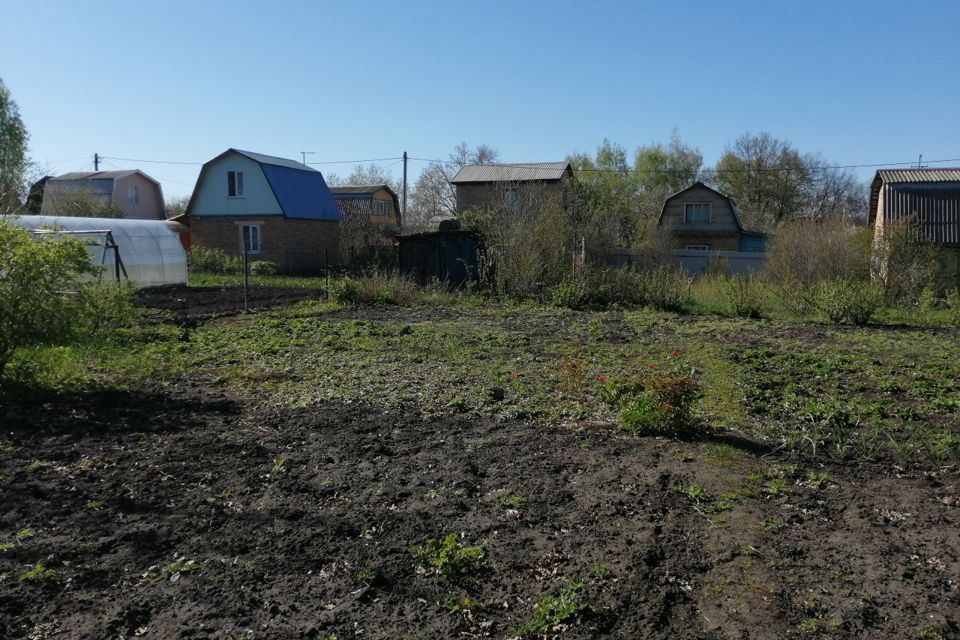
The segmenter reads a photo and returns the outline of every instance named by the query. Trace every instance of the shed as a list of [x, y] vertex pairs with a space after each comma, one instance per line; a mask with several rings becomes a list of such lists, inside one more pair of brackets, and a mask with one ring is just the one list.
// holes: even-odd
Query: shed
[[400, 271], [410, 275], [422, 283], [435, 279], [446, 282], [451, 288], [460, 287], [476, 276], [479, 260], [479, 238], [474, 232], [460, 230], [444, 230], [440, 231], [412, 234], [398, 237], [398, 263]]
[[55, 233], [59, 231], [89, 242], [88, 249], [92, 263], [103, 267], [101, 279], [113, 278], [116, 271], [115, 252], [109, 248], [110, 240], [114, 242], [127, 280], [139, 286], [150, 286], [172, 284], [187, 284], [186, 254], [179, 238], [180, 225], [170, 221], [127, 219], [26, 215], [9, 219], [9, 224], [40, 233]]

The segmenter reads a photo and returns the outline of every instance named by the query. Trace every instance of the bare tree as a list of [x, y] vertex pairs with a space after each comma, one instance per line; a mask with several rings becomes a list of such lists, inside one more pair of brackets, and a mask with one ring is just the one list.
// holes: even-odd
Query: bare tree
[[182, 196], [168, 199], [165, 204], [165, 216], [168, 219], [181, 215], [185, 213], [190, 200], [190, 196]]
[[435, 229], [438, 219], [456, 217], [456, 193], [450, 181], [460, 169], [469, 164], [492, 164], [497, 162], [499, 158], [498, 152], [490, 146], [483, 144], [471, 149], [465, 141], [454, 148], [447, 162], [437, 162], [429, 164], [422, 172], [413, 186], [404, 225], [406, 231]]

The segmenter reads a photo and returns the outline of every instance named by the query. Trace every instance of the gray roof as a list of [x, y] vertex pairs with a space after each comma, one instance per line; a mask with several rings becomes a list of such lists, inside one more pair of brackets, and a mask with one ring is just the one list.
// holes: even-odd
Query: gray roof
[[333, 186], [329, 187], [331, 192], [334, 194], [371, 194], [381, 190], [386, 190], [393, 194], [392, 188], [385, 184], [374, 184], [370, 185], [353, 185]]
[[252, 152], [236, 149], [229, 150], [248, 157], [258, 163], [306, 171], [316, 171], [316, 170], [300, 162], [293, 160]]
[[885, 183], [914, 183], [937, 182], [960, 182], [960, 168], [914, 168], [912, 169], [886, 169], [877, 171], [877, 177]]
[[569, 162], [554, 162], [549, 163], [494, 164], [480, 165], [467, 165], [461, 168], [451, 181], [452, 184], [465, 183], [543, 181], [559, 181], [570, 168]]
[[119, 171], [78, 172], [72, 172], [51, 178], [49, 179], [54, 181], [65, 180], [82, 180], [105, 179], [115, 179], [138, 173], [138, 170], [123, 170]]

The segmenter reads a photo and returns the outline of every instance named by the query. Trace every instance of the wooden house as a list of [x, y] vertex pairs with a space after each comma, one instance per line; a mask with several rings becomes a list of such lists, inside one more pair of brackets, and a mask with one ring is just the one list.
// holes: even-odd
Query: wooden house
[[573, 180], [573, 172], [569, 162], [546, 163], [466, 165], [450, 180], [456, 191], [456, 210], [459, 215], [471, 209], [493, 207], [511, 207], [546, 197], [557, 197], [569, 201]]
[[44, 215], [85, 215], [97, 217], [122, 217], [132, 219], [146, 219], [163, 220], [165, 216], [164, 200], [159, 182], [139, 170], [75, 172], [45, 179], [31, 190], [31, 197], [35, 197], [34, 189], [42, 193], [40, 211]]
[[744, 230], [735, 203], [726, 195], [702, 183], [698, 182], [666, 199], [657, 224], [669, 231], [677, 249], [689, 251], [762, 252], [766, 249], [766, 234]]

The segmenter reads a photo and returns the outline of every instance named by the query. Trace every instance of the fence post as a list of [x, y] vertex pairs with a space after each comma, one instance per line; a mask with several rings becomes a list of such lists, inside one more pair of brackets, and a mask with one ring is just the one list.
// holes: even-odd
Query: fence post
[[243, 286], [244, 308], [245, 313], [249, 313], [248, 298], [248, 248], [246, 240], [244, 243], [243, 260]]

